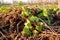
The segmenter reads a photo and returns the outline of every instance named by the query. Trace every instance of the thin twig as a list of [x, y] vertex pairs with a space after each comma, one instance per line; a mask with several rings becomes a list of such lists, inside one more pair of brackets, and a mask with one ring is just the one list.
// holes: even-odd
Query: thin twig
[[55, 22], [51, 25], [55, 25], [59, 23], [60, 23], [60, 21], [57, 21]]
[[39, 19], [45, 24], [45, 27], [49, 28], [52, 32], [56, 32], [48, 26], [44, 21], [44, 19], [43, 21], [40, 17]]
[[22, 21], [20, 21], [17, 25], [17, 34], [19, 31], [19, 25], [20, 25]]
[[6, 38], [6, 37], [0, 30], [0, 35], [1, 33], [3, 37]]

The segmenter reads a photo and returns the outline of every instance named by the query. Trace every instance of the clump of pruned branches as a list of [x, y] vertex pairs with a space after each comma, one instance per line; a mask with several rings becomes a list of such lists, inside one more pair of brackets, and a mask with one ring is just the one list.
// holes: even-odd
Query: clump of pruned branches
[[[22, 4], [21, 5], [19, 5], [19, 7], [17, 6], [17, 7], [12, 7], [11, 8], [9, 7], [8, 8], [6, 7], [6, 10], [5, 7], [3, 6], [0, 7], [1, 11], [0, 11], [0, 34], [1, 34], [1, 37], [0, 38], [4, 40], [6, 39], [6, 40], [18, 40], [21, 39], [21, 40], [27, 40], [28, 39], [28, 40], [33, 40], [36, 39], [37, 40], [38, 39], [38, 40], [41, 39], [42, 40], [46, 39], [46, 40], [56, 40], [54, 38], [59, 39], [59, 34], [51, 28], [48, 26], [58, 25], [57, 22], [60, 19], [60, 16], [59, 13], [60, 11], [59, 11], [59, 8], [56, 7], [56, 8], [51, 8], [49, 9], [49, 8], [42, 8], [41, 10], [40, 6], [38, 6], [37, 4], [35, 8], [29, 8], [30, 7], [22, 6]], [[46, 27], [48, 31], [45, 30]], [[44, 31], [46, 31], [45, 33]], [[56, 24], [55, 21], [56, 21]], [[48, 31], [50, 31], [48, 32]], [[54, 34], [54, 33], [56, 33]], [[37, 36], [37, 35], [39, 35]], [[28, 37], [28, 36], [30, 36]], [[47, 39], [47, 38], [49, 38]], [[48, 29], [49, 29], [49, 30]], [[44, 30], [44, 31], [43, 31]], [[26, 36], [26, 37], [25, 36]], [[41, 38], [40, 38], [41, 37]]]

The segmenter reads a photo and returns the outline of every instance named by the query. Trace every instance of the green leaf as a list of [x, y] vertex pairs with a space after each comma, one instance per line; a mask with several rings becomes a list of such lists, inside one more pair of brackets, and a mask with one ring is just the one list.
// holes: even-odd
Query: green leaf
[[22, 6], [23, 4], [21, 0], [18, 4], [18, 6]]
[[36, 35], [39, 33], [37, 30], [33, 30], [33, 34]]
[[32, 32], [27, 28], [25, 26], [23, 30], [25, 35], [31, 35]]
[[48, 11], [49, 15], [54, 14], [57, 12], [53, 10], [55, 9], [49, 9]]
[[23, 18], [25, 15], [23, 11], [22, 10], [22, 13], [20, 14]]
[[38, 17], [34, 16], [32, 16], [28, 19], [31, 21], [35, 22], [39, 22], [39, 21]]
[[41, 31], [43, 27], [41, 24], [40, 26], [36, 26], [36, 30]]
[[50, 25], [53, 19], [50, 15], [48, 18], [47, 16], [48, 21], [47, 19], [47, 24]]
[[28, 10], [27, 7], [22, 7], [23, 13], [24, 11], [25, 16], [29, 16], [31, 13], [32, 12], [34, 11], [32, 10]]
[[58, 7], [54, 7], [54, 9], [53, 10], [57, 12], [59, 9]]
[[46, 18], [48, 16], [48, 12], [47, 8], [44, 8], [43, 10], [43, 14]]
[[36, 16], [38, 17], [42, 17], [43, 15], [43, 13], [40, 13]]
[[24, 24], [26, 28], [30, 28], [31, 30], [32, 26], [29, 20], [26, 20], [28, 21]]

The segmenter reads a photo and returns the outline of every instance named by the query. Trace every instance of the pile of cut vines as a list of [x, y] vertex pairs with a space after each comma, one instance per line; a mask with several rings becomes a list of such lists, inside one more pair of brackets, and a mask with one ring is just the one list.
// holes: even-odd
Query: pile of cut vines
[[[40, 6], [37, 5], [37, 4], [35, 8], [34, 7], [33, 8], [27, 7], [26, 6], [22, 6], [22, 4], [20, 6], [16, 6], [16, 7], [5, 7], [5, 6], [2, 6], [0, 7], [0, 40], [60, 40], [60, 37], [59, 36], [60, 36], [60, 31], [59, 30], [60, 30], [60, 27], [58, 29], [56, 28], [58, 31], [57, 33], [55, 30], [53, 30], [53, 28], [51, 28], [50, 26], [60, 26], [59, 23], [60, 23], [60, 12], [58, 7], [54, 7], [54, 8], [41, 8]], [[58, 29], [59, 29], [59, 30]]]

